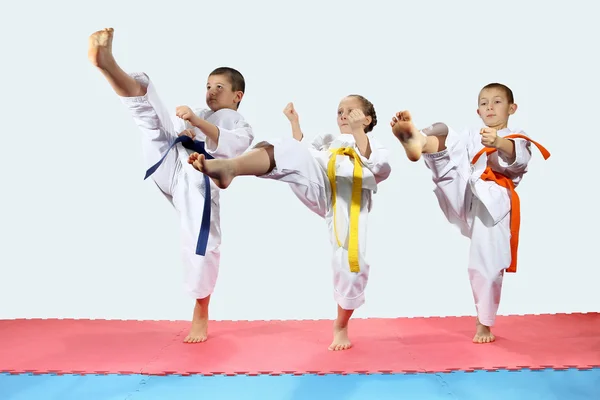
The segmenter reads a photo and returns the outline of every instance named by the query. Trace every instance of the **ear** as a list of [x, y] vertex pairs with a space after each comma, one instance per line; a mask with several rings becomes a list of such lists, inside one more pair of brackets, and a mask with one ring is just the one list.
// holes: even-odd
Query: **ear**
[[515, 114], [514, 113], [517, 111], [518, 105], [514, 103], [509, 106], [509, 115]]
[[476, 111], [479, 117], [481, 117], [481, 115], [479, 109], [476, 110]]
[[372, 117], [370, 116], [366, 116], [365, 120], [366, 118], [366, 121], [365, 126], [369, 126], [370, 125], [372, 121]]
[[242, 102], [241, 101], [244, 95], [244, 92], [240, 91], [236, 91], [238, 92], [235, 92], [235, 96], [234, 99], [236, 103]]

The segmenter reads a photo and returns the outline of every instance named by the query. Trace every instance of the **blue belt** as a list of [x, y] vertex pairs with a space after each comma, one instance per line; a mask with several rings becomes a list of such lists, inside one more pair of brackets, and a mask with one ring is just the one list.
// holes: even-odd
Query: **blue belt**
[[[196, 254], [203, 256], [206, 254], [207, 245], [210, 229], [211, 201], [210, 180], [208, 176], [204, 175], [205, 190], [204, 201], [204, 206], [202, 220], [196, 248]], [[167, 150], [162, 157], [157, 163], [147, 170], [144, 180], [153, 174], [163, 162], [169, 151], [179, 143], [183, 144], [183, 147], [204, 155], [208, 159], [213, 159], [214, 157], [206, 152], [204, 142], [195, 140], [187, 136], [179, 136]]]

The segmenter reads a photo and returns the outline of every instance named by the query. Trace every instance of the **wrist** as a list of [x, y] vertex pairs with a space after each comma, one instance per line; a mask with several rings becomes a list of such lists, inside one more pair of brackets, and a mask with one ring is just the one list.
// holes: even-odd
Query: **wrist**
[[505, 140], [505, 139], [499, 136], [497, 136], [493, 143], [491, 147], [498, 149], [502, 147], [503, 143]]
[[194, 127], [199, 128], [200, 128], [203, 120], [199, 117], [196, 115], [194, 115], [189, 121]]

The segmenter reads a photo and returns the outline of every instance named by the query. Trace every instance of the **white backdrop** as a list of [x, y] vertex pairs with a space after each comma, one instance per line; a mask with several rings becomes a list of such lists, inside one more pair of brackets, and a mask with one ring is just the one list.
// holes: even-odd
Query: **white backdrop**
[[[36, 1], [16, 2], [3, 7], [0, 26], [2, 46], [1, 101], [4, 124], [0, 177], [2, 183], [0, 273], [0, 318], [45, 317], [160, 319], [190, 319], [193, 303], [182, 290], [178, 222], [174, 211], [151, 181], [144, 181], [139, 130], [104, 79], [87, 60], [87, 36], [104, 27], [115, 27], [114, 54], [126, 71], [147, 71], [169, 107], [204, 105], [204, 87], [209, 71], [224, 64], [241, 70], [247, 81], [247, 91], [240, 110], [255, 129], [256, 141], [292, 134], [282, 111], [289, 100], [295, 102], [305, 134], [310, 138], [324, 131], [336, 131], [336, 108], [342, 96], [360, 92], [374, 103], [380, 120], [374, 132], [393, 153], [392, 176], [380, 186], [370, 221], [369, 252], [372, 268], [366, 304], [355, 317], [474, 315], [474, 308], [466, 271], [468, 241], [447, 223], [437, 205], [429, 173], [423, 163], [410, 163], [389, 129], [389, 119], [398, 110], [410, 108], [419, 126], [442, 120], [457, 128], [479, 123], [476, 113], [478, 89], [495, 80], [511, 86], [520, 109], [510, 121], [549, 148], [553, 156], [545, 162], [537, 151], [519, 191], [523, 203], [519, 273], [506, 275], [501, 314], [589, 311], [600, 311], [597, 196], [592, 191], [597, 155], [599, 78], [597, 4], [588, 1], [544, 2], [421, 1], [417, 2], [360, 1], [212, 1], [144, 2]], [[211, 308], [211, 319], [306, 319], [335, 317], [326, 224], [300, 204], [286, 184], [245, 176], [222, 193], [222, 266]]]

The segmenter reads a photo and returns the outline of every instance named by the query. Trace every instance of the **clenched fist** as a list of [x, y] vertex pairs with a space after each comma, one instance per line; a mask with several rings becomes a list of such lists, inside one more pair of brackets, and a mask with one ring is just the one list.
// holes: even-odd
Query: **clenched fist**
[[493, 128], [486, 128], [488, 127], [481, 129], [480, 133], [481, 137], [481, 141], [482, 145], [492, 148], [496, 148], [498, 139], [497, 132], [497, 130]]
[[353, 130], [361, 128], [364, 129], [365, 126], [367, 121], [365, 116], [362, 110], [358, 109], [353, 109], [348, 116], [348, 122], [350, 126]]
[[191, 109], [190, 107], [186, 106], [180, 106], [176, 108], [176, 116], [186, 121], [188, 121], [193, 125], [195, 125], [195, 121], [199, 118]]
[[289, 102], [283, 111], [285, 115], [291, 123], [292, 122], [297, 122], [299, 121], [299, 117], [294, 107], [293, 103]]

